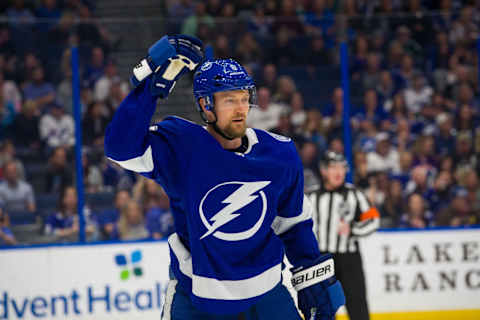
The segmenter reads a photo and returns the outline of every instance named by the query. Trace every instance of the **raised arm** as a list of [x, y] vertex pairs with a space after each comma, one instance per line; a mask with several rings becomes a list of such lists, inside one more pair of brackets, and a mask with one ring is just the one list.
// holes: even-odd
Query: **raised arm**
[[122, 101], [106, 131], [105, 138], [105, 152], [107, 157], [125, 168], [151, 177], [151, 173], [154, 168], [154, 152], [152, 148], [161, 143], [161, 139], [154, 140], [149, 133], [150, 121], [155, 111], [157, 98], [166, 98], [173, 88], [178, 78], [187, 72], [194, 70], [202, 58], [201, 48], [202, 44], [198, 39], [191, 37], [179, 35], [180, 36], [165, 36], [150, 47], [148, 56], [139, 63], [133, 70], [132, 83], [135, 87], [129, 95]]

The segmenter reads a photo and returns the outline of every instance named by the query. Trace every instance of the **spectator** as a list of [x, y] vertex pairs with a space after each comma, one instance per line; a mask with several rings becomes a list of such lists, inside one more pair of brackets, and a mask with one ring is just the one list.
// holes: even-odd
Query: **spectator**
[[355, 169], [354, 184], [358, 187], [364, 191], [368, 189], [369, 183], [369, 177], [367, 169], [367, 166], [366, 153], [362, 152], [356, 152], [354, 155], [354, 167]]
[[84, 87], [93, 88], [95, 84], [95, 82], [103, 76], [105, 67], [105, 56], [104, 51], [101, 47], [97, 46], [92, 48], [91, 53], [90, 62], [86, 66], [82, 77], [83, 85]]
[[307, 114], [305, 110], [304, 109], [304, 104], [303, 95], [298, 91], [296, 91], [292, 96], [290, 101], [289, 103], [291, 110], [290, 119], [291, 123], [294, 128], [298, 128], [303, 127], [305, 123], [307, 118]]
[[403, 88], [410, 87], [412, 86], [412, 82], [415, 75], [419, 74], [419, 71], [415, 69], [414, 62], [414, 61], [411, 55], [405, 54], [401, 59], [401, 64], [396, 75], [399, 86]]
[[168, 7], [168, 16], [176, 20], [175, 22], [177, 22], [181, 25], [186, 18], [190, 16], [194, 13], [194, 4], [192, 0], [178, 0], [180, 1], [175, 1], [172, 5]]
[[431, 173], [426, 166], [419, 165], [414, 167], [411, 172], [411, 178], [408, 182], [405, 188], [406, 195], [409, 195], [413, 193], [417, 193], [421, 195], [426, 198], [431, 192], [431, 183], [429, 178], [431, 177]]
[[310, 43], [306, 53], [305, 62], [310, 68], [314, 68], [318, 66], [325, 66], [330, 65], [334, 62], [329, 53], [325, 47], [324, 39], [319, 35], [313, 37]]
[[189, 16], [184, 22], [182, 26], [181, 33], [196, 36], [200, 25], [201, 24], [206, 25], [209, 29], [213, 29], [215, 26], [215, 22], [213, 18], [209, 15], [206, 10], [206, 4], [200, 0], [195, 3], [195, 10], [194, 14]]
[[385, 200], [381, 209], [381, 228], [395, 228], [399, 223], [401, 213], [404, 212], [404, 204], [403, 191], [402, 184], [400, 180], [395, 179], [391, 181], [391, 182], [385, 196]]
[[382, 106], [380, 105], [376, 91], [373, 89], [369, 89], [365, 91], [363, 102], [365, 103], [358, 110], [355, 115], [355, 118], [360, 122], [367, 120], [371, 121], [376, 124], [381, 123], [387, 116]]
[[467, 226], [475, 224], [479, 222], [472, 209], [472, 204], [468, 200], [468, 191], [461, 187], [457, 187], [453, 192], [453, 195], [450, 201], [450, 205], [439, 212], [436, 217], [436, 225], [441, 226], [450, 226], [454, 227]]
[[64, 147], [69, 148], [73, 146], [75, 142], [74, 131], [74, 122], [72, 116], [68, 114], [66, 114], [63, 106], [56, 103], [53, 103], [49, 108], [49, 112], [41, 117], [39, 124], [40, 137], [46, 144], [48, 148]]
[[16, 58], [15, 55], [15, 49], [13, 41], [10, 30], [7, 24], [1, 22], [0, 27], [0, 56], [3, 59], [8, 56], [12, 56]]
[[276, 88], [277, 73], [277, 69], [274, 64], [270, 63], [268, 63], [263, 67], [263, 71], [259, 82], [257, 86], [258, 88], [262, 87], [266, 87], [270, 92], [275, 92]]
[[304, 27], [299, 18], [296, 12], [295, 1], [291, 0], [281, 0], [281, 7], [278, 13], [273, 26], [273, 31], [278, 34], [278, 32], [282, 29], [286, 30], [291, 36], [296, 36], [300, 35], [304, 33]]
[[147, 179], [142, 176], [138, 179], [133, 188], [132, 198], [139, 203], [147, 205], [146, 204], [150, 203], [150, 199], [154, 198], [155, 199], [158, 195], [160, 191], [160, 186], [149, 179]]
[[12, 125], [15, 119], [16, 114], [15, 107], [12, 101], [6, 100], [4, 96], [2, 91], [0, 91], [0, 141], [6, 137], [10, 135]]
[[69, 11], [65, 11], [61, 13], [61, 16], [57, 24], [52, 26], [48, 32], [47, 37], [47, 41], [51, 48], [50, 50], [55, 50], [54, 52], [61, 55], [61, 50], [75, 43], [79, 40], [76, 37], [74, 30], [75, 21], [75, 17], [73, 13]]
[[206, 10], [208, 14], [214, 17], [216, 17], [220, 15], [222, 10], [222, 4], [220, 0], [207, 0]]
[[[69, 65], [65, 68], [62, 61], [62, 79], [58, 85], [56, 90], [57, 90], [56, 98], [56, 102], [64, 107], [67, 114], [73, 115], [74, 111], [73, 103], [72, 80], [72, 71]], [[71, 58], [71, 53], [69, 49], [64, 51], [62, 60]], [[82, 112], [86, 108], [82, 100], [80, 102]], [[85, 90], [85, 88], [82, 89]]]
[[15, 214], [15, 212], [29, 212], [33, 214], [36, 210], [34, 194], [32, 187], [28, 182], [19, 179], [16, 162], [12, 160], [5, 162], [3, 170], [5, 180], [0, 185], [0, 199], [5, 205], [4, 209], [11, 214]]
[[248, 16], [248, 30], [252, 32], [256, 35], [262, 40], [270, 37], [271, 28], [273, 23], [273, 17], [269, 16], [266, 16], [264, 4], [258, 3], [255, 7], [253, 14]]
[[367, 167], [368, 172], [375, 172], [386, 171], [395, 174], [400, 172], [399, 159], [399, 155], [397, 150], [390, 145], [389, 137], [387, 133], [382, 132], [377, 134], [376, 139], [376, 151], [367, 153]]
[[272, 129], [278, 126], [280, 116], [285, 109], [285, 107], [277, 103], [271, 102], [270, 91], [267, 87], [260, 87], [257, 94], [258, 96], [258, 108], [252, 108], [249, 113], [247, 120], [248, 126], [254, 128], [266, 130]]
[[167, 238], [170, 234], [174, 232], [174, 223], [173, 216], [170, 209], [169, 199], [162, 187], [160, 190], [156, 199], [153, 199], [155, 204], [146, 212], [146, 228], [148, 229], [150, 238], [155, 239], [163, 239]]
[[31, 152], [35, 152], [39, 150], [41, 143], [39, 129], [39, 112], [37, 106], [35, 102], [31, 100], [28, 100], [24, 103], [21, 114], [17, 115], [14, 121], [12, 126], [13, 134], [12, 138], [16, 145], [20, 147], [25, 150], [29, 150]]
[[451, 193], [452, 182], [452, 176], [450, 172], [445, 170], [439, 172], [435, 178], [432, 188], [433, 190], [427, 196], [426, 201], [428, 201], [428, 207], [434, 212], [438, 212], [448, 203], [448, 199]]
[[478, 173], [474, 170], [470, 169], [465, 171], [464, 174], [463, 180], [461, 184], [465, 187], [468, 193], [467, 198], [477, 216], [477, 222], [480, 222], [480, 187]]
[[100, 231], [102, 240], [119, 240], [118, 227], [118, 221], [122, 211], [131, 199], [130, 195], [128, 191], [123, 189], [119, 189], [115, 195], [114, 208], [103, 212], [97, 216], [97, 221]]
[[83, 143], [88, 146], [103, 148], [103, 139], [105, 131], [109, 121], [103, 114], [106, 107], [102, 101], [98, 101], [89, 105], [87, 112], [82, 122], [83, 134]]
[[375, 89], [377, 92], [379, 96], [379, 98], [384, 105], [393, 99], [394, 96], [397, 92], [397, 90], [390, 71], [389, 71], [383, 70], [385, 71], [381, 71], [379, 76], [379, 80], [376, 85]]
[[18, 243], [17, 242], [13, 233], [10, 229], [9, 226], [10, 225], [9, 221], [9, 217], [7, 213], [4, 208], [3, 204], [0, 204], [0, 247], [11, 245], [15, 245]]
[[478, 162], [477, 155], [473, 152], [472, 137], [470, 132], [462, 132], [457, 136], [455, 148], [454, 159], [455, 166], [457, 170], [462, 169], [468, 169], [466, 168], [474, 169], [478, 167]]
[[46, 171], [46, 193], [58, 193], [62, 190], [67, 186], [72, 184], [73, 180], [73, 176], [71, 167], [67, 160], [67, 152], [65, 148], [61, 147], [58, 147], [53, 150], [52, 154], [49, 159], [48, 164]]
[[342, 136], [343, 106], [343, 92], [342, 88], [338, 87], [333, 90], [331, 102], [326, 105], [324, 109], [323, 107], [322, 114], [324, 118], [324, 123], [325, 131], [329, 137], [338, 136]]
[[395, 137], [393, 137], [393, 143], [397, 148], [399, 152], [402, 152], [411, 149], [417, 137], [413, 135], [410, 124], [408, 120], [404, 118], [401, 118], [397, 120], [396, 128]]
[[435, 141], [432, 135], [423, 135], [416, 139], [415, 152], [416, 155], [413, 164], [414, 166], [421, 165], [425, 166], [431, 169], [435, 168], [437, 164], [435, 150]]
[[362, 87], [366, 90], [370, 89], [374, 89], [381, 83], [380, 81], [381, 71], [380, 67], [381, 63], [380, 56], [378, 53], [372, 52], [368, 54], [367, 59], [366, 67], [364, 72], [362, 72]]
[[422, 61], [422, 47], [415, 40], [411, 38], [411, 32], [409, 28], [405, 25], [402, 25], [397, 28], [396, 33], [397, 33], [396, 38], [407, 54], [410, 55], [415, 58], [415, 61]]
[[36, 103], [38, 108], [43, 112], [46, 106], [47, 106], [53, 102], [55, 98], [55, 92], [54, 88], [51, 83], [45, 81], [44, 76], [44, 71], [43, 67], [39, 66], [34, 69], [32, 75], [32, 81], [26, 84], [24, 88], [24, 100], [32, 100]]
[[[22, 97], [18, 88], [15, 82], [10, 80], [5, 80], [5, 75], [4, 71], [0, 69], [0, 96], [2, 96], [4, 101], [7, 101], [13, 104], [15, 112], [20, 112], [21, 108], [22, 101]], [[1, 43], [0, 46], [1, 48]]]
[[34, 33], [35, 17], [30, 9], [26, 8], [25, 9], [24, 0], [14, 0], [12, 6], [7, 9], [6, 14], [9, 20], [9, 24], [12, 32], [12, 38], [15, 44], [16, 51], [22, 53], [29, 49], [34, 44], [33, 37]]
[[452, 118], [448, 113], [440, 113], [436, 118], [436, 124], [438, 129], [437, 133], [435, 137], [435, 148], [436, 154], [441, 156], [449, 154], [453, 154], [455, 147], [455, 141], [456, 131], [453, 127]]
[[312, 109], [308, 111], [305, 123], [301, 131], [302, 139], [308, 140], [316, 144], [317, 149], [320, 154], [327, 150], [327, 142], [325, 139], [324, 130], [321, 113], [317, 109]]
[[86, 193], [95, 193], [103, 191], [103, 177], [102, 173], [98, 167], [98, 166], [93, 163], [91, 159], [91, 155], [87, 152], [82, 152], [82, 162], [84, 178], [84, 185]]
[[425, 83], [425, 79], [422, 75], [417, 75], [413, 77], [413, 87], [405, 89], [405, 99], [408, 110], [414, 114], [419, 113], [424, 106], [430, 104], [433, 92], [432, 88]]
[[273, 101], [284, 105], [288, 105], [290, 102], [294, 93], [297, 91], [296, 86], [293, 80], [290, 76], [280, 76], [277, 81], [276, 90], [273, 96]]
[[467, 5], [460, 10], [460, 16], [453, 22], [452, 27], [449, 31], [449, 38], [450, 42], [456, 44], [461, 41], [466, 42], [472, 42], [477, 39], [479, 29], [475, 22], [473, 17], [474, 11], [472, 5]]
[[101, 47], [104, 51], [108, 53], [114, 43], [114, 39], [107, 29], [102, 26], [97, 22], [98, 20], [92, 18], [92, 13], [89, 7], [83, 4], [78, 4], [76, 12], [78, 13], [80, 20], [76, 27], [76, 35], [78, 39], [78, 43], [80, 43], [84, 46], [91, 47]]
[[[23, 58], [11, 71], [13, 72], [10, 76], [13, 81], [14, 79], [16, 83], [20, 84], [21, 87], [23, 87], [27, 84], [33, 81], [34, 70], [39, 67], [41, 67], [40, 61], [35, 53], [31, 52], [26, 52]], [[24, 97], [24, 100], [28, 99]]]
[[255, 39], [252, 33], [246, 31], [241, 37], [238, 42], [236, 46], [235, 54], [236, 56], [236, 60], [245, 65], [249, 65], [253, 67], [257, 66], [258, 61], [262, 61], [263, 49], [262, 51], [258, 43]]
[[226, 35], [222, 33], [217, 36], [215, 40], [214, 46], [215, 58], [222, 59], [227, 59], [232, 56], [229, 41]]
[[320, 174], [318, 166], [318, 152], [315, 143], [306, 141], [302, 146], [300, 150], [300, 157], [303, 165], [304, 181], [304, 188], [305, 192], [309, 192], [318, 189], [320, 186]]
[[281, 27], [275, 34], [275, 41], [273, 47], [270, 51], [270, 54], [268, 60], [275, 64], [278, 67], [288, 67], [297, 64], [297, 59], [296, 57], [298, 49], [294, 48], [291, 40], [292, 38], [289, 31], [286, 27]]
[[470, 105], [466, 104], [460, 106], [456, 116], [455, 122], [455, 126], [459, 133], [466, 133], [472, 135], [474, 129], [478, 127], [479, 124], [477, 120], [474, 115], [474, 109]]
[[144, 221], [142, 209], [141, 205], [136, 201], [132, 199], [128, 201], [121, 211], [121, 213], [118, 224], [119, 235], [121, 240], [132, 240], [143, 239], [148, 238], [148, 231], [145, 226]]
[[407, 184], [411, 177], [412, 166], [413, 160], [413, 156], [411, 152], [406, 150], [399, 153], [399, 157], [400, 171], [392, 176], [399, 180], [400, 180], [404, 186]]
[[356, 140], [355, 146], [361, 151], [367, 153], [375, 151], [376, 142], [375, 138], [378, 132], [376, 127], [372, 120], [366, 120], [362, 122], [362, 130], [358, 134], [355, 140]]
[[[402, 65], [402, 60], [405, 55], [405, 52], [402, 46], [399, 41], [395, 40], [394, 40], [390, 42], [388, 52], [386, 63], [386, 69], [395, 71], [396, 72], [399, 70]], [[398, 85], [404, 86], [403, 82]], [[402, 79], [400, 79], [395, 80], [398, 81]]]
[[113, 60], [109, 60], [106, 64], [104, 68], [104, 74], [95, 82], [94, 89], [94, 100], [98, 102], [105, 102], [109, 97], [111, 93], [111, 89], [114, 82], [119, 82], [120, 88], [126, 96], [129, 89], [128, 84], [124, 81], [120, 80], [117, 70], [117, 66]]
[[429, 227], [433, 225], [432, 219], [433, 217], [431, 212], [427, 210], [422, 195], [417, 193], [413, 193], [408, 197], [407, 212], [402, 215], [399, 225], [399, 227], [404, 228], [410, 228], [421, 229]]
[[110, 106], [111, 110], [107, 116], [110, 118], [113, 116], [113, 113], [123, 100], [128, 94], [128, 92], [125, 92], [125, 82], [117, 78], [115, 78], [112, 82], [109, 95], [106, 102], [107, 106]]
[[0, 178], [2, 178], [4, 173], [2, 169], [7, 162], [12, 161], [16, 164], [17, 175], [20, 180], [25, 180], [25, 169], [23, 164], [20, 159], [16, 158], [16, 149], [14, 143], [10, 140], [6, 140], [1, 144], [0, 149]]
[[39, 19], [38, 28], [37, 30], [43, 33], [48, 31], [54, 27], [60, 19], [61, 13], [56, 0], [42, 0], [40, 5], [37, 9], [35, 13]]
[[[57, 207], [57, 211], [46, 218], [45, 225], [45, 234], [52, 236], [59, 242], [63, 242], [76, 241], [78, 236], [79, 228], [77, 201], [77, 196], [76, 189], [72, 186], [66, 186], [61, 190]], [[89, 240], [95, 240], [95, 228], [90, 219], [90, 212], [88, 208], [85, 208], [84, 213], [86, 221], [85, 230]]]
[[334, 44], [335, 26], [335, 22], [332, 11], [327, 6], [325, 0], [313, 0], [311, 10], [307, 11], [304, 17], [305, 23], [305, 30], [307, 34], [312, 35], [322, 35], [324, 38], [325, 44], [327, 48], [331, 48]]

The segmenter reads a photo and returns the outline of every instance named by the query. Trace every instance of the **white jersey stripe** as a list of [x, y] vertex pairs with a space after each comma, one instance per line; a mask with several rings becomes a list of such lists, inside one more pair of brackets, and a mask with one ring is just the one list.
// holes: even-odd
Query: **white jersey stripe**
[[271, 226], [275, 233], [275, 234], [279, 235], [287, 231], [294, 226], [299, 223], [308, 220], [312, 217], [312, 213], [313, 209], [309, 199], [304, 195], [303, 203], [303, 207], [302, 212], [298, 215], [294, 217], [285, 218], [285, 217], [276, 216], [273, 221]]
[[174, 296], [176, 292], [176, 286], [178, 282], [178, 280], [169, 280], [165, 296], [165, 301], [163, 307], [162, 316], [161, 320], [171, 320], [171, 310]]
[[118, 164], [122, 167], [129, 170], [139, 173], [151, 172], [154, 168], [152, 153], [152, 149], [150, 145], [145, 151], [143, 155], [128, 160], [118, 161], [111, 158], [107, 158]]
[[184, 247], [176, 233], [174, 233], [168, 239], [169, 246], [177, 258], [181, 272], [192, 279], [192, 291], [196, 296], [207, 299], [230, 300], [236, 300], [252, 298], [258, 296], [267, 292], [276, 286], [281, 280], [281, 262], [258, 275], [250, 278], [239, 280], [220, 280], [201, 276], [193, 274], [191, 255], [188, 250]]
[[319, 220], [320, 226], [319, 230], [320, 234], [319, 233], [320, 245], [320, 251], [325, 252], [327, 251], [327, 244], [328, 228], [327, 224], [329, 213], [330, 194], [327, 194], [323, 196], [318, 198], [319, 208], [319, 212], [316, 214], [319, 214]]

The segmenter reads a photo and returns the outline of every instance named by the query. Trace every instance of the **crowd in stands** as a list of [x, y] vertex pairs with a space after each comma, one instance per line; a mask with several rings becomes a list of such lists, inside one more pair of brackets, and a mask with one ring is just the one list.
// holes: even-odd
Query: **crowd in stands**
[[[290, 137], [296, 142], [304, 167], [305, 191], [313, 190], [322, 184], [317, 162], [324, 151], [330, 149], [343, 153], [345, 148], [343, 126], [344, 93], [341, 86], [340, 43], [345, 40], [349, 45], [351, 134], [353, 182], [365, 191], [369, 199], [381, 211], [383, 228], [424, 228], [440, 226], [468, 226], [480, 224], [480, 144], [479, 55], [476, 44], [480, 29], [480, 2], [467, 0], [388, 0], [374, 1], [352, 0], [264, 0], [209, 1], [169, 0], [165, 2], [165, 32], [192, 34], [212, 45], [217, 58], [233, 57], [245, 65], [257, 83], [258, 107], [251, 110], [248, 125]], [[75, 142], [69, 45], [77, 44], [80, 52], [83, 143], [82, 160], [86, 198], [84, 211], [86, 236], [90, 240], [163, 239], [174, 230], [167, 195], [161, 187], [108, 161], [103, 155], [103, 135], [115, 109], [130, 90], [126, 77], [119, 76], [118, 62], [111, 58], [119, 39], [94, 19], [95, 2], [83, 0], [14, 0], [0, 3], [0, 245], [44, 241], [76, 241], [79, 230], [73, 149]], [[15, 226], [39, 224], [43, 238], [15, 239]]]

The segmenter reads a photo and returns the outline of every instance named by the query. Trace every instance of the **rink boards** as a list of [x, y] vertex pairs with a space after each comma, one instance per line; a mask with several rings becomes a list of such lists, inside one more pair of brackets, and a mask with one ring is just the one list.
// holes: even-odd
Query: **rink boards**
[[[168, 278], [169, 253], [166, 242], [130, 242], [126, 243], [29, 247], [0, 250], [0, 319], [127, 319], [158, 320], [161, 311], [162, 301]], [[367, 279], [368, 300], [373, 320], [480, 319], [480, 229], [457, 229], [449, 230], [390, 232], [378, 232], [362, 242], [364, 268]], [[337, 319], [348, 319], [343, 314]]]

